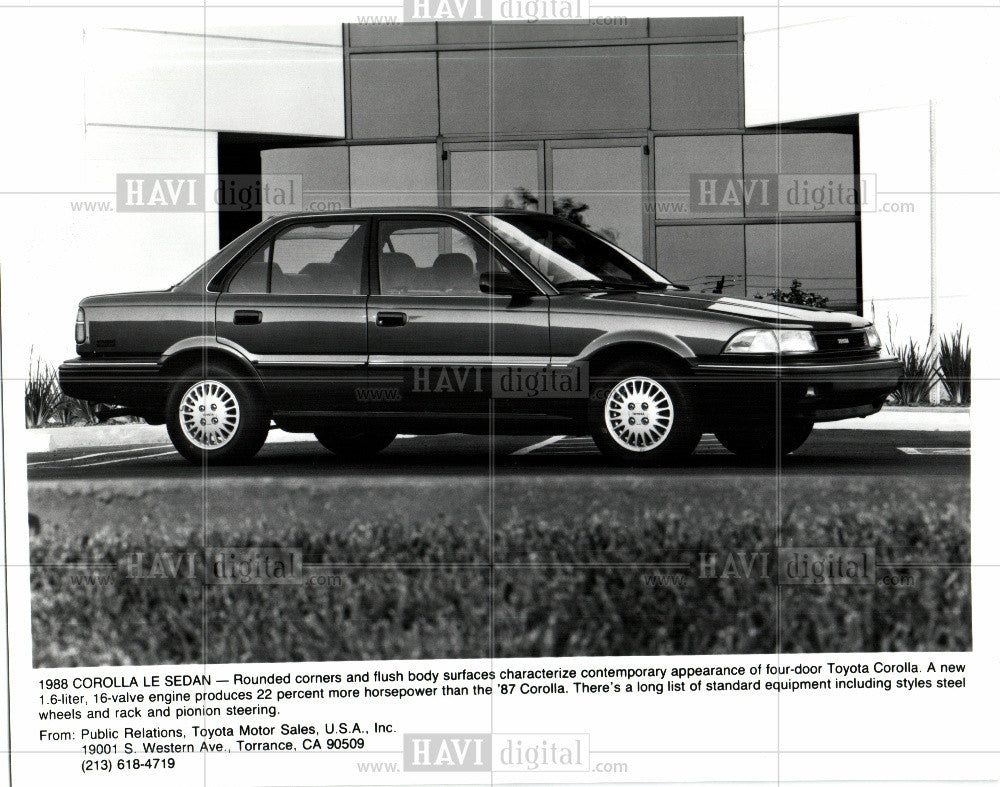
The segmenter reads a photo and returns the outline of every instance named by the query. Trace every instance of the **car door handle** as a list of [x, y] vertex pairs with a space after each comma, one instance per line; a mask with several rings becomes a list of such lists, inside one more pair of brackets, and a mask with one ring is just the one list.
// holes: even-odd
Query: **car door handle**
[[407, 322], [407, 315], [402, 312], [378, 312], [376, 316], [376, 325], [380, 327], [397, 327], [404, 326]]
[[237, 325], [249, 325], [260, 324], [262, 321], [262, 312], [258, 310], [245, 310], [241, 309], [234, 312], [233, 323]]

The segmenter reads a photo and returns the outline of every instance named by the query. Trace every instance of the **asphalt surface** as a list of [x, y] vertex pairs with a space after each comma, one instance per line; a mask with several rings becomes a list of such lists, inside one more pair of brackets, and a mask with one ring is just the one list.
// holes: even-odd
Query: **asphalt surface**
[[[191, 465], [166, 444], [65, 450], [28, 455], [28, 481], [144, 479], [258, 478], [262, 480], [286, 477], [414, 477], [440, 475], [517, 477], [543, 475], [600, 477], [628, 474], [706, 477], [742, 475], [775, 476], [775, 465], [747, 465], [725, 450], [712, 435], [705, 436], [691, 459], [682, 466], [650, 469], [623, 468], [612, 465], [588, 438], [567, 438], [451, 435], [401, 437], [373, 460], [362, 462], [341, 460], [315, 442], [269, 442], [252, 462], [238, 466], [201, 468]], [[851, 475], [968, 476], [970, 469], [970, 435], [965, 431], [942, 432], [817, 429], [802, 448], [783, 460], [779, 471], [784, 475]]]

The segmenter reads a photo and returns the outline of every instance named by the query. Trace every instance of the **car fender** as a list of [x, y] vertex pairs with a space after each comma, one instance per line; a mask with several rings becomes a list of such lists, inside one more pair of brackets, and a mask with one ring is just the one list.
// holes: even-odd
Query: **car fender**
[[214, 336], [201, 335], [186, 338], [168, 347], [160, 357], [158, 361], [161, 368], [174, 358], [185, 352], [193, 350], [203, 351], [210, 350], [218, 352], [230, 358], [242, 367], [251, 372], [259, 379], [256, 368], [254, 359], [239, 347], [228, 343], [222, 343]]
[[585, 347], [575, 358], [567, 359], [568, 363], [586, 362], [602, 351], [611, 349], [616, 346], [633, 345], [644, 345], [666, 351], [684, 360], [694, 359], [697, 355], [687, 344], [675, 337], [652, 331], [636, 329], [604, 334], [598, 337]]

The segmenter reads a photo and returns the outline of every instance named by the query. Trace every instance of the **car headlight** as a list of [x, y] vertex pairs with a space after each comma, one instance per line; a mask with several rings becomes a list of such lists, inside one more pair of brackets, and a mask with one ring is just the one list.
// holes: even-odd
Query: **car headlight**
[[773, 354], [802, 353], [813, 352], [817, 350], [817, 345], [811, 331], [800, 329], [748, 329], [742, 331], [734, 336], [725, 347], [724, 353], [738, 353]]
[[871, 348], [877, 349], [882, 347], [882, 343], [880, 337], [874, 325], [870, 325], [865, 328], [865, 334], [867, 345]]
[[76, 319], [75, 330], [75, 339], [77, 344], [81, 344], [85, 343], [87, 337], [85, 311], [79, 307]]

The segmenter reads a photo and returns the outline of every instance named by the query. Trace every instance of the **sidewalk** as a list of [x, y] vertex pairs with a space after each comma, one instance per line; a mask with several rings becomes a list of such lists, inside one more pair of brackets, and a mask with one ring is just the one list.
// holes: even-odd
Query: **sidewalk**
[[[42, 453], [69, 449], [170, 444], [166, 426], [155, 426], [144, 424], [116, 424], [108, 425], [42, 428], [26, 430], [25, 441], [27, 453]], [[267, 442], [272, 443], [303, 442], [315, 442], [313, 433], [289, 433], [274, 428], [268, 435]]]
[[886, 406], [879, 412], [866, 418], [857, 418], [816, 424], [816, 429], [871, 430], [930, 431], [970, 431], [971, 421], [969, 407], [941, 407], [919, 406], [914, 407]]
[[[26, 431], [25, 444], [28, 453], [39, 453], [70, 449], [169, 444], [166, 427], [141, 424], [109, 425], [31, 429]], [[970, 431], [970, 413], [968, 408], [950, 407], [888, 407], [869, 417], [817, 424], [816, 429], [933, 431]], [[309, 442], [316, 440], [311, 433], [289, 433], [274, 428], [268, 435], [268, 443]]]

